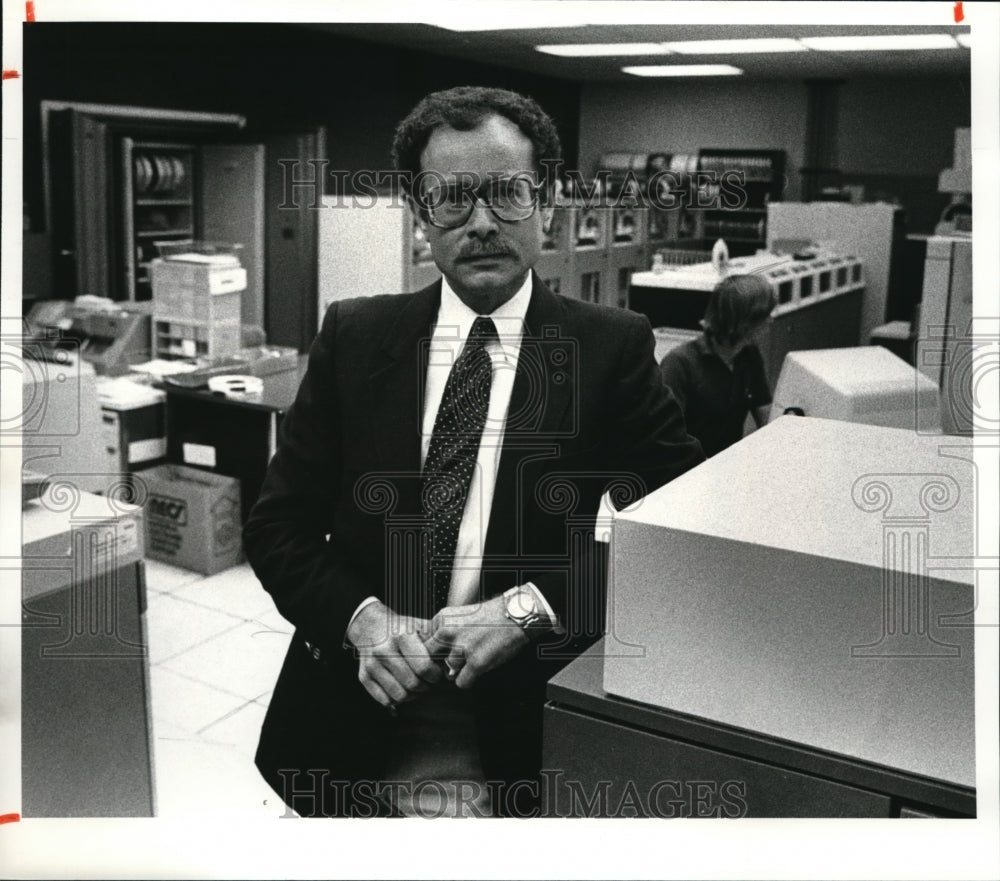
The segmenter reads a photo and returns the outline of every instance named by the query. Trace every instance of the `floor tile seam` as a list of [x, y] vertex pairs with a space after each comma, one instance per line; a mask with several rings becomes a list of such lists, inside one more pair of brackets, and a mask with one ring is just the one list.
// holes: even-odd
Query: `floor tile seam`
[[233, 717], [247, 707], [256, 704], [255, 699], [250, 699], [234, 709], [208, 724], [199, 729], [196, 733], [199, 738], [203, 738], [204, 733], [210, 728], [223, 722]]
[[253, 621], [255, 617], [248, 617], [244, 615], [240, 615], [228, 610], [219, 608], [216, 606], [209, 605], [203, 602], [174, 594], [166, 594], [174, 599], [187, 604], [218, 613], [243, 622]]
[[151, 663], [155, 666], [161, 665], [175, 659], [181, 655], [200, 647], [220, 636], [224, 635], [240, 627], [243, 622], [237, 622], [231, 626], [216, 632], [210, 636], [182, 649], [177, 651], [170, 655]]
[[[224, 630], [219, 631], [202, 641], [170, 656], [154, 663], [159, 664], [175, 660], [179, 655], [192, 651], [218, 639], [226, 636], [240, 629], [247, 624], [255, 624], [253, 620], [241, 622]], [[250, 635], [251, 639], [261, 634], [273, 634], [290, 641], [294, 634], [275, 630], [262, 624], [260, 629], [253, 631]], [[287, 643], [281, 650], [287, 651]]]
[[219, 687], [219, 686], [194, 677], [169, 666], [166, 666], [167, 662], [160, 664], [169, 672], [196, 684], [202, 685], [227, 696], [234, 697], [246, 702], [254, 701], [256, 698], [248, 698], [244, 695]]
[[150, 582], [147, 575], [146, 589], [159, 593], [167, 595], [172, 595], [175, 591], [183, 589], [196, 583], [200, 580], [198, 576], [193, 577], [189, 580], [184, 581], [167, 587], [160, 586]]

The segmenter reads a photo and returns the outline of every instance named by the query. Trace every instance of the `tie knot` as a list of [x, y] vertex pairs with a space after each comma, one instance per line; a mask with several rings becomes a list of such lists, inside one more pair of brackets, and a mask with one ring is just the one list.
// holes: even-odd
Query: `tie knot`
[[469, 340], [485, 343], [498, 338], [498, 334], [493, 320], [488, 316], [478, 316], [475, 321], [470, 332]]

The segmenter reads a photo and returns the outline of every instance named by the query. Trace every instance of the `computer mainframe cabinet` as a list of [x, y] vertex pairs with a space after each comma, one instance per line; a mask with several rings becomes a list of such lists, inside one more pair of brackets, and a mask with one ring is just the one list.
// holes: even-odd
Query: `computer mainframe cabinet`
[[21, 660], [21, 784], [24, 817], [154, 817], [155, 801], [152, 727], [145, 611], [146, 603], [142, 509], [122, 501], [121, 495], [100, 496], [78, 490], [72, 482], [56, 474], [43, 496], [26, 503], [23, 513]]
[[975, 789], [934, 781], [748, 731], [610, 695], [601, 686], [607, 641], [602, 640], [549, 681], [543, 728], [543, 816], [571, 818], [594, 817], [812, 818], [976, 817]]
[[[549, 683], [548, 767], [623, 783], [635, 777], [680, 781], [741, 782], [746, 816], [901, 816], [912, 813], [973, 817], [976, 812], [976, 530], [976, 474], [969, 439], [813, 417], [782, 416], [659, 489], [613, 519], [604, 644], [591, 661], [575, 660]], [[593, 716], [597, 724], [562, 725], [568, 712]]]

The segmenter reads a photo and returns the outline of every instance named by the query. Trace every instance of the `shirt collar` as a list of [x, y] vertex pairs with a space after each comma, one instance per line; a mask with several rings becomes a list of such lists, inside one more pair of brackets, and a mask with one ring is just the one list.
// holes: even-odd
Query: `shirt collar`
[[[533, 280], [530, 271], [524, 283], [514, 296], [498, 307], [489, 315], [494, 321], [504, 353], [517, 357], [523, 332], [524, 322], [531, 298]], [[464, 342], [467, 338], [478, 315], [461, 300], [451, 287], [446, 277], [442, 277], [442, 292], [437, 321], [437, 328], [448, 327], [457, 329], [459, 339]]]
[[[700, 355], [705, 357], [714, 358], [720, 361], [724, 361], [710, 346], [704, 332], [701, 335], [695, 338], [694, 345]], [[749, 346], [744, 346], [733, 358], [732, 365], [745, 358]]]

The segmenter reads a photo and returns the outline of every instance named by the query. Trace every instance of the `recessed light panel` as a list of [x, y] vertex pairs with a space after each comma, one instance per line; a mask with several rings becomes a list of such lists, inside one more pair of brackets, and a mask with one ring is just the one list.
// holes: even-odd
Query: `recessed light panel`
[[596, 44], [572, 44], [540, 45], [535, 47], [537, 51], [553, 55], [565, 57], [607, 57], [641, 55], [662, 55], [671, 54], [669, 49], [659, 43], [598, 43]]
[[884, 51], [952, 49], [956, 48], [954, 39], [948, 34], [931, 34], [856, 36], [804, 37], [799, 40], [811, 49], [822, 51]]
[[671, 50], [683, 54], [733, 54], [803, 52], [808, 50], [798, 40], [791, 38], [763, 38], [761, 39], [740, 39], [670, 42], [663, 44]]
[[622, 68], [622, 72], [638, 76], [653, 77], [671, 77], [722, 76], [742, 75], [743, 71], [731, 65], [721, 64], [708, 64], [706, 65], [663, 65], [627, 66]]

